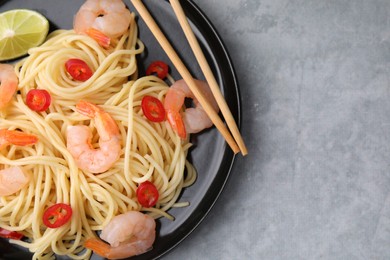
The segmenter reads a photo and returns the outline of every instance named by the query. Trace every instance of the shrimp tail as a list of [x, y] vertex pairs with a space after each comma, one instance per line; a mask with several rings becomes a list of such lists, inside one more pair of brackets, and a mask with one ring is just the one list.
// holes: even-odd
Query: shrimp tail
[[169, 123], [173, 129], [182, 139], [186, 139], [186, 131], [185, 127], [180, 111], [184, 102], [186, 95], [182, 90], [173, 88], [171, 87], [166, 96], [164, 102], [164, 108], [166, 109], [167, 119]]
[[90, 119], [95, 118], [96, 120], [95, 121], [97, 125], [101, 126], [101, 129], [105, 129], [107, 131], [101, 132], [101, 134], [104, 140], [110, 139], [110, 136], [117, 136], [119, 135], [119, 131], [116, 123], [109, 114], [99, 107], [93, 104], [86, 101], [79, 101], [77, 105], [76, 106], [77, 111], [82, 114], [89, 117]]
[[93, 28], [90, 28], [86, 30], [86, 34], [95, 40], [98, 44], [104, 48], [108, 48], [109, 47], [111, 42], [111, 38], [106, 35], [102, 32], [98, 30]]
[[179, 136], [180, 138], [185, 139], [186, 137], [186, 132], [185, 125], [183, 121], [182, 117], [179, 112], [172, 110], [168, 110], [167, 113], [167, 119], [169, 123], [171, 126]]
[[102, 112], [102, 109], [95, 105], [86, 101], [81, 100], [76, 104], [76, 108], [78, 112], [90, 118], [94, 118], [99, 112]]
[[111, 248], [110, 250], [110, 245], [106, 243], [99, 239], [95, 238], [90, 238], [86, 240], [84, 246], [89, 249], [90, 249], [95, 253], [103, 257], [108, 258]]
[[11, 144], [21, 146], [31, 145], [36, 143], [38, 141], [38, 137], [34, 135], [15, 130], [1, 129], [0, 130], [0, 149], [6, 146]]

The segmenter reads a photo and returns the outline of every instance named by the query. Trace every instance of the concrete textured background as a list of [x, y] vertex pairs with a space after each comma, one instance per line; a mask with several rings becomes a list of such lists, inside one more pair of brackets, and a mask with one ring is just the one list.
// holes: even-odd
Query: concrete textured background
[[174, 250], [162, 258], [169, 259], [390, 259], [390, 119], [389, 85], [390, 59], [390, 1], [386, 0], [305, 0], [193, 0], [207, 16], [217, 29], [229, 51], [239, 79], [243, 112], [242, 133], [249, 149], [249, 156], [238, 156], [228, 183], [216, 205], [198, 228]]

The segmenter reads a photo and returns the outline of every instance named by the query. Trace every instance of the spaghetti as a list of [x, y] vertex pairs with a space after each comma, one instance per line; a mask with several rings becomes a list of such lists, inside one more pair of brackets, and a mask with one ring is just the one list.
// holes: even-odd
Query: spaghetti
[[[154, 76], [138, 77], [136, 55], [143, 52], [145, 46], [137, 37], [137, 27], [133, 13], [130, 29], [115, 44], [114, 48], [104, 49], [88, 36], [77, 34], [72, 30], [57, 30], [50, 34], [48, 40], [41, 46], [30, 50], [28, 57], [15, 65], [15, 70], [19, 78], [19, 92], [6, 109], [1, 112], [0, 129], [18, 129], [38, 136], [39, 142], [32, 146], [11, 146], [0, 151], [0, 165], [5, 167], [20, 166], [31, 178], [30, 182], [20, 191], [12, 195], [0, 197], [0, 228], [21, 232], [27, 239], [10, 241], [34, 252], [33, 259], [53, 259], [55, 254], [68, 256], [75, 259], [86, 259], [90, 257], [91, 251], [83, 247], [84, 241], [106, 226], [114, 216], [133, 210], [146, 212], [154, 218], [163, 217], [174, 219], [167, 212], [170, 208], [188, 205], [177, 201], [182, 189], [192, 184], [196, 177], [195, 170], [186, 158], [190, 145], [189, 140], [181, 140], [167, 122], [155, 123], [148, 121], [143, 114], [141, 107], [142, 96], [148, 95], [163, 100], [169, 88], [165, 82]], [[110, 169], [100, 174], [93, 174], [78, 168], [74, 159], [66, 148], [66, 130], [69, 125], [87, 125], [93, 132], [92, 142], [97, 149], [99, 139], [93, 120], [88, 119], [75, 111], [75, 105], [80, 100], [85, 100], [95, 104], [102, 108], [112, 116], [118, 125], [122, 142], [120, 157]], [[73, 210], [72, 220], [59, 228], [51, 229], [43, 225], [42, 216], [45, 209], [57, 203], [70, 204]], [[45, 89], [52, 95], [52, 104], [46, 112], [33, 112], [25, 103], [25, 98], [29, 90], [37, 88]], [[94, 70], [93, 76], [84, 82], [75, 81], [70, 78], [63, 65], [68, 59], [76, 57], [83, 60]], [[138, 184], [151, 179], [159, 192], [159, 200], [153, 208], [143, 208], [137, 201], [135, 192]]]

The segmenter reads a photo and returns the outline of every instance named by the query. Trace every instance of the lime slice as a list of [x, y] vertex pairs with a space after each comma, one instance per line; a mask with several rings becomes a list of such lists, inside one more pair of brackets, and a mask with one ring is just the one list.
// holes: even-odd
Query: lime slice
[[49, 30], [49, 22], [44, 16], [34, 11], [25, 9], [15, 9], [0, 14], [0, 61], [12, 59], [25, 55], [30, 48], [38, 46], [45, 40]]

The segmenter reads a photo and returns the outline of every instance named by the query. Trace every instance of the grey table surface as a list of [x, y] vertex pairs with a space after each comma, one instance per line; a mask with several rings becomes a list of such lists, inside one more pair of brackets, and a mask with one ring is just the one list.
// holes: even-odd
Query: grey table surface
[[390, 58], [390, 1], [386, 0], [223, 0], [193, 0], [207, 16], [217, 29], [229, 51], [239, 79], [243, 114], [241, 131], [250, 152], [246, 157], [238, 156], [233, 167], [231, 176], [222, 194], [210, 213], [198, 228], [175, 249], [162, 258], [167, 259], [390, 259], [390, 98], [389, 94]]

